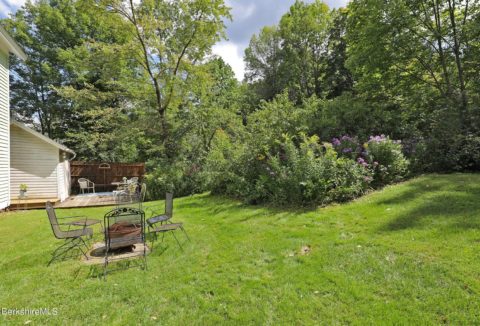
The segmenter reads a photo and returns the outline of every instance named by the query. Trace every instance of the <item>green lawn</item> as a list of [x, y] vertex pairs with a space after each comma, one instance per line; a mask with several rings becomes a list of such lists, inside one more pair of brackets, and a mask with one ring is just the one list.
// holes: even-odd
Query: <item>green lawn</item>
[[[44, 210], [0, 214], [0, 308], [58, 308], [58, 316], [1, 316], [0, 322], [43, 324], [170, 324], [174, 325], [255, 324], [285, 325], [294, 324], [476, 324], [480, 323], [480, 231], [480, 174], [457, 174], [426, 176], [370, 194], [354, 202], [310, 211], [280, 210], [246, 205], [224, 198], [201, 195], [175, 200], [175, 220], [183, 221], [192, 240], [181, 253], [171, 236], [167, 238], [166, 250], [157, 249], [148, 258], [148, 271], [131, 269], [110, 273], [106, 281], [90, 276], [91, 270], [75, 259], [46, 266], [50, 253], [59, 242], [53, 238]], [[58, 215], [85, 215], [101, 218], [108, 208], [61, 210]], [[311, 246], [310, 253], [302, 254], [301, 247]]]

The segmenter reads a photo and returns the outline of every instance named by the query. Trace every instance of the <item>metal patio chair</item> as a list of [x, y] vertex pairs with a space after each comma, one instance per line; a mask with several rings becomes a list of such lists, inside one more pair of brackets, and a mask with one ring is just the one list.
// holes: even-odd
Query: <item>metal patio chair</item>
[[84, 195], [85, 191], [86, 189], [88, 194], [89, 193], [91, 188], [91, 191], [92, 189], [94, 194], [95, 192], [95, 183], [85, 178], [79, 178], [78, 181], [82, 195], [83, 193]]
[[173, 193], [166, 193], [165, 206], [163, 213], [157, 208], [153, 207], [148, 208], [151, 214], [150, 218], [146, 220], [148, 227], [149, 232], [152, 236], [152, 251], [153, 249], [153, 242], [158, 239], [158, 234], [161, 233], [162, 235], [162, 243], [166, 232], [170, 232], [174, 238], [181, 249], [183, 250], [183, 248], [175, 233], [176, 230], [181, 230], [189, 241], [191, 240], [188, 235], [183, 226], [183, 223], [174, 223], [170, 221], [173, 216]]
[[[46, 209], [49, 220], [54, 236], [58, 239], [66, 241], [52, 252], [52, 257], [46, 266], [48, 266], [54, 261], [61, 257], [65, 257], [68, 252], [74, 249], [79, 249], [84, 256], [88, 261], [88, 257], [86, 254], [89, 248], [86, 241], [82, 238], [93, 236], [93, 231], [91, 228], [87, 228], [86, 218], [83, 227], [71, 230], [72, 224], [64, 221], [73, 218], [78, 220], [78, 216], [72, 217], [57, 218], [55, 211], [51, 202], [46, 202]], [[67, 230], [62, 230], [61, 226], [67, 226]]]
[[[145, 215], [143, 211], [132, 207], [120, 207], [109, 211], [104, 217], [105, 250], [104, 273], [104, 277], [106, 277], [108, 265], [113, 261], [135, 258], [139, 257], [143, 259], [143, 268], [147, 269], [146, 256], [145, 225]], [[130, 248], [133, 253], [126, 256], [118, 255], [113, 254], [120, 249]], [[143, 245], [143, 250], [139, 250], [135, 251], [135, 246], [140, 244]]]

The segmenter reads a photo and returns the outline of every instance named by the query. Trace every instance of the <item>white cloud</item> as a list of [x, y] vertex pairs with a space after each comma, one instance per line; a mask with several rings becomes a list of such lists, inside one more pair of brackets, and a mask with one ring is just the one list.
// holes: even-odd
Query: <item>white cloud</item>
[[17, 8], [23, 5], [26, 1], [24, 0], [3, 0], [8, 3], [9, 3], [11, 7], [16, 8]]
[[243, 60], [243, 54], [239, 48], [235, 43], [227, 42], [221, 42], [214, 45], [212, 49], [213, 53], [222, 57], [224, 61], [230, 65], [235, 73], [236, 78], [239, 80], [243, 80], [244, 72], [245, 68], [245, 64]]
[[7, 17], [10, 12], [11, 12], [10, 8], [6, 6], [3, 2], [4, 1], [0, 1], [0, 18], [3, 17]]
[[0, 0], [0, 18], [4, 17], [8, 17], [8, 15], [14, 12], [21, 6], [25, 3], [25, 0]]

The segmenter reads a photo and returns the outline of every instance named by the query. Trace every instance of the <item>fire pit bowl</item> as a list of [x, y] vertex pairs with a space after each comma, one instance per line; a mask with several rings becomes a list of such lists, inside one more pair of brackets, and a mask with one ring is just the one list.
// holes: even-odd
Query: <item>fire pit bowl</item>
[[145, 239], [144, 228], [144, 212], [133, 208], [118, 208], [111, 211], [105, 215], [105, 243], [107, 252], [110, 250], [126, 247], [130, 247], [137, 243], [144, 243]]

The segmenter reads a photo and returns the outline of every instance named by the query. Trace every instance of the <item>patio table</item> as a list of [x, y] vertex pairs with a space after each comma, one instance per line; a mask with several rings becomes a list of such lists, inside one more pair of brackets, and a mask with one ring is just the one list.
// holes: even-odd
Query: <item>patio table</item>
[[126, 182], [120, 181], [122, 182], [112, 182], [111, 185], [118, 186], [123, 185], [127, 185], [127, 182]]
[[83, 226], [85, 227], [97, 224], [99, 224], [99, 222], [102, 226], [102, 222], [100, 220], [96, 219], [86, 219], [84, 220], [80, 220], [67, 223], [64, 224], [67, 224], [77, 226]]
[[102, 234], [103, 232], [103, 224], [101, 220], [95, 219], [90, 219], [86, 218], [88, 219], [83, 219], [65, 223], [66, 224], [74, 226], [79, 226], [85, 228], [96, 224], [100, 224]]

